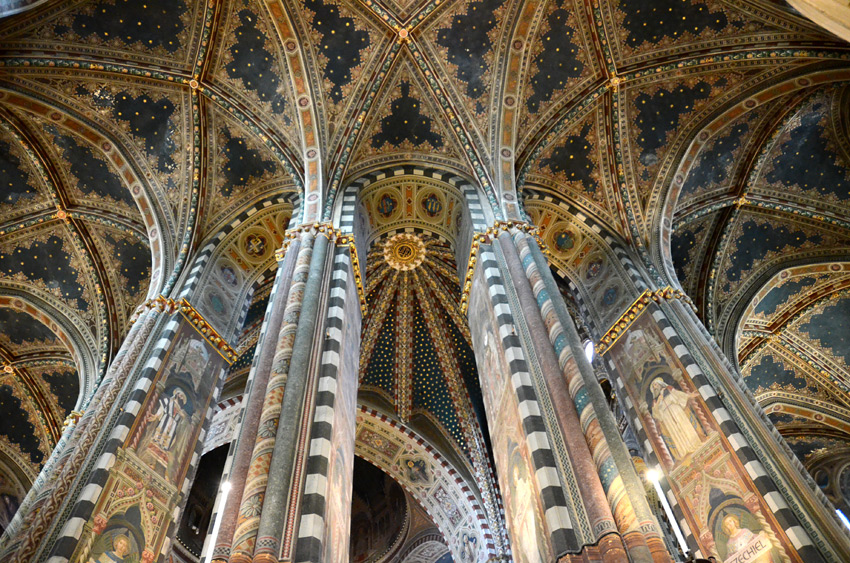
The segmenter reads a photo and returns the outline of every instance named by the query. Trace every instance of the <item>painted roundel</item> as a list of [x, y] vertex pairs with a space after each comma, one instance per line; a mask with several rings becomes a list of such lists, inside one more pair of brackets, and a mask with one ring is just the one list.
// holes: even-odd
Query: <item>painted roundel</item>
[[246, 237], [244, 249], [247, 255], [254, 257], [260, 257], [265, 253], [267, 242], [266, 238], [264, 236], [253, 233]]
[[272, 235], [264, 229], [255, 227], [248, 230], [241, 236], [239, 244], [239, 250], [246, 261], [253, 263], [259, 263], [269, 258], [274, 249], [274, 241]]
[[554, 241], [556, 247], [560, 252], [564, 253], [568, 252], [574, 248], [576, 244], [576, 235], [571, 231], [566, 230], [556, 233]]
[[415, 235], [405, 233], [401, 233], [392, 237], [385, 243], [384, 250], [384, 258], [390, 266], [398, 270], [406, 271], [414, 269], [421, 264], [427, 253], [422, 239]]
[[430, 217], [435, 217], [441, 213], [444, 206], [435, 193], [431, 193], [422, 199], [421, 204], [423, 211]]
[[587, 264], [585, 272], [585, 277], [586, 281], [591, 282], [600, 278], [605, 270], [605, 262], [603, 257], [596, 255], [598, 256], [592, 256]]
[[228, 308], [227, 302], [223, 295], [217, 292], [210, 291], [206, 299], [212, 312], [217, 316], [221, 317], [227, 312]]
[[238, 286], [240, 277], [235, 267], [230, 262], [225, 262], [219, 265], [219, 277], [227, 287], [234, 288]]
[[377, 211], [381, 217], [386, 218], [391, 217], [398, 206], [398, 202], [397, 199], [388, 193], [384, 193], [379, 199], [376, 206]]
[[611, 307], [616, 303], [619, 296], [619, 289], [615, 286], [610, 286], [605, 289], [602, 295], [600, 302], [602, 306], [607, 307]]

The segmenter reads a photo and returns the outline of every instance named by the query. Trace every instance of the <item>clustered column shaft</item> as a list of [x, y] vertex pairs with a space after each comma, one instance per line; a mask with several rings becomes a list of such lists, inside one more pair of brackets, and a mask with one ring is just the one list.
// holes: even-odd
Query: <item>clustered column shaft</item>
[[314, 235], [310, 233], [303, 233], [301, 239], [279, 335], [268, 343], [276, 342], [268, 384], [263, 395], [264, 399], [255, 441], [239, 507], [237, 519], [231, 542], [232, 548], [229, 560], [233, 563], [248, 563], [252, 562], [264, 502], [283, 400], [286, 388], [292, 351], [301, 311], [303, 297], [313, 253]]
[[[561, 371], [553, 349], [540, 343], [548, 341], [548, 333], [542, 321], [538, 307], [522, 266], [512, 236], [507, 232], [501, 232], [498, 238], [509, 272], [533, 340], [529, 345], [537, 352], [546, 384], [546, 390], [558, 408], [556, 415], [576, 474], [586, 478], [580, 490], [585, 509], [591, 523], [602, 554], [608, 561], [630, 561], [621, 537], [613, 533], [618, 531], [601, 482], [590, 477], [597, 473], [591, 453], [584, 439], [580, 420], [576, 408], [561, 378]], [[649, 552], [641, 536], [630, 551], [640, 560], [650, 561]]]
[[238, 436], [231, 451], [232, 465], [227, 478], [232, 486], [229, 496], [230, 502], [221, 507], [222, 513], [221, 522], [213, 555], [213, 561], [224, 563], [229, 559], [239, 516], [243, 496], [261, 421], [277, 342], [284, 319], [286, 305], [301, 244], [300, 239], [295, 239], [290, 244], [283, 260], [279, 267], [260, 338], [257, 344], [257, 349], [252, 372], [249, 377], [250, 391], [246, 393]]
[[[593, 376], [592, 367], [583, 355], [577, 331], [562, 302], [556, 303], [552, 296], [557, 290], [542, 254], [534, 241], [518, 230], [513, 236], [549, 335], [571, 396], [580, 417], [584, 435], [591, 452], [618, 528], [629, 550], [643, 551], [642, 543], [646, 544], [656, 562], [669, 562], [670, 558], [645, 498], [641, 484], [634, 471], [610, 411], [605, 406], [601, 389]], [[622, 451], [619, 465], [612, 454], [611, 448], [619, 446]], [[600, 418], [610, 418], [607, 425], [601, 424]], [[624, 479], [624, 473], [630, 477], [628, 487]], [[637, 537], [643, 535], [643, 542]], [[591, 378], [582, 377], [587, 373]]]
[[329, 237], [320, 233], [315, 240], [315, 246], [304, 293], [300, 318], [293, 344], [286, 392], [283, 399], [277, 436], [272, 457], [272, 465], [267, 484], [267, 492], [257, 533], [257, 543], [254, 559], [254, 563], [277, 563], [283, 530], [289, 510], [290, 489], [296, 485], [290, 482], [296, 462], [296, 445], [302, 432], [308, 430], [301, 427], [302, 413], [305, 406], [303, 398], [307, 385], [312, 347], [317, 325], [323, 275], [325, 271], [327, 251], [330, 244]]

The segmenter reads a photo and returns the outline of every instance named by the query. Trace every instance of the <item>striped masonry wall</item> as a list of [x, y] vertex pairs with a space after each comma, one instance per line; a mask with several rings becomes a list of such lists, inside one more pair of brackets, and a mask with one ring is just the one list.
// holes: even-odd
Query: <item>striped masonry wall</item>
[[[337, 247], [335, 251], [331, 273], [324, 340], [315, 399], [316, 406], [310, 430], [309, 455], [306, 461], [304, 482], [296, 546], [293, 561], [297, 563], [321, 563], [324, 551], [327, 499], [334, 492], [329, 489], [329, 473], [331, 466], [332, 443], [335, 419], [346, 414], [334, 411], [342, 398], [338, 396], [341, 353], [343, 349], [343, 337], [352, 338], [347, 333], [356, 319], [345, 319], [346, 299], [357, 299], [356, 292], [350, 291], [352, 275], [350, 253], [348, 247]], [[359, 310], [359, 303], [355, 303], [353, 308], [349, 303], [349, 310]], [[354, 428], [354, 413], [352, 409], [350, 425]]]
[[69, 516], [52, 548], [49, 561], [53, 563], [68, 561], [76, 549], [85, 525], [92, 516], [97, 501], [109, 477], [109, 469], [116, 463], [116, 452], [124, 443], [173, 341], [181, 322], [181, 317], [175, 317], [168, 321], [161, 333], [151, 354], [146, 362], [117, 422], [106, 441], [102, 452], [98, 458], [84, 488], [71, 509]]
[[[736, 424], [732, 420], [729, 413], [712, 386], [663, 312], [656, 307], [652, 313], [654, 321], [658, 324], [674, 352], [684, 367], [727, 439], [761, 495], [765, 500], [782, 528], [804, 561], [810, 562], [823, 561], [823, 557], [799, 522]], [[661, 465], [635, 406], [622, 382], [622, 377], [615, 377], [615, 384], [639, 441], [643, 448], [648, 462], [655, 465]], [[686, 520], [679, 504], [669, 487], [665, 486], [665, 493], [687, 542], [692, 549], [696, 549], [697, 543], [694, 534]], [[608, 355], [606, 356], [607, 367], [612, 373], [620, 374], [616, 365]], [[697, 550], [696, 555], [706, 557], [711, 554], [702, 554]]]
[[586, 441], [596, 466], [598, 475], [619, 531], [623, 535], [628, 549], [640, 548], [642, 543], [652, 551], [654, 559], [658, 561], [670, 561], [654, 521], [647, 512], [640, 519], [627, 493], [625, 484], [611, 451], [607, 439], [620, 439], [620, 435], [606, 436], [601, 426], [575, 359], [564, 328], [555, 310], [554, 305], [535, 262], [527, 235], [517, 230], [513, 237], [535, 297], [569, 391], [579, 415]]

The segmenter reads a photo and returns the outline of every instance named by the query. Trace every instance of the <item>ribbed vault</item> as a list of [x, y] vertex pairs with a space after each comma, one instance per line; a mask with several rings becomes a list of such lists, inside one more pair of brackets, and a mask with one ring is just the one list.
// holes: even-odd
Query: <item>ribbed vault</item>
[[830, 465], [820, 453], [845, 447], [850, 439], [849, 429], [847, 349], [843, 340], [847, 285], [846, 260], [850, 251], [848, 213], [848, 90], [843, 82], [789, 92], [717, 123], [701, 133], [681, 185], [671, 236], [671, 257], [677, 280], [695, 301], [706, 324], [740, 368], [743, 379], [796, 454], [812, 473], [819, 472], [821, 485], [838, 505], [844, 502], [838, 481], [844, 461], [837, 455]]
[[[393, 165], [452, 171], [475, 186], [490, 219], [528, 219], [538, 225], [556, 271], [570, 280], [602, 331], [620, 315], [635, 287], [616, 256], [620, 250], [654, 271], [659, 284], [681, 285], [698, 306], [701, 318], [747, 376], [783, 335], [841, 313], [842, 290], [808, 304], [810, 288], [837, 282], [841, 272], [795, 273], [797, 267], [845, 263], [850, 248], [848, 110], [848, 46], [779, 2], [766, 0], [602, 0], [594, 4], [572, 0], [223, 0], [203, 3], [189, 0], [22, 0], [4, 4], [0, 26], [0, 294], [7, 325], [24, 327], [0, 344], [1, 361], [20, 375], [0, 387], [34, 422], [26, 440], [39, 442], [45, 456], [69, 402], [70, 384], [51, 387], [51, 373], [76, 373], [78, 394], [87, 395], [118, 349], [139, 303], [176, 288], [192, 259], [247, 210], [288, 201], [293, 225], [330, 219], [342, 193], [360, 176]], [[363, 385], [383, 407], [412, 422], [419, 415], [458, 459], [467, 459], [471, 429], [484, 424], [476, 412], [476, 378], [458, 305], [469, 229], [459, 232], [465, 200], [462, 190], [418, 178], [407, 201], [404, 184], [367, 186], [357, 195], [371, 226], [362, 260], [368, 263]], [[238, 298], [256, 292], [231, 390], [245, 374], [272, 256], [253, 261], [234, 234], [235, 259], [247, 263]], [[846, 368], [839, 344], [813, 327], [810, 345], [820, 344], [817, 367], [838, 381]], [[394, 268], [386, 256], [404, 261], [401, 244], [387, 251], [388, 240], [409, 228], [423, 260], [408, 270]], [[795, 282], [800, 292], [776, 303], [783, 322], [753, 308], [772, 291], [787, 293]], [[432, 361], [383, 375], [378, 361], [406, 361], [417, 345]], [[270, 245], [279, 243], [286, 227], [277, 208], [264, 227]], [[809, 362], [782, 363], [798, 380]], [[753, 391], [784, 384], [779, 370]], [[826, 391], [812, 392], [836, 409], [844, 406]], [[240, 316], [230, 309], [216, 321], [225, 324]]]

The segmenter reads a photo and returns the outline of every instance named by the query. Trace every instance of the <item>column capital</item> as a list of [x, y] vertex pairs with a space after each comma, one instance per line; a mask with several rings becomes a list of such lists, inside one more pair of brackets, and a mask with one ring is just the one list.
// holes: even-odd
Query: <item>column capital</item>
[[160, 294], [154, 298], [147, 300], [138, 306], [133, 316], [129, 321], [131, 325], [135, 323], [141, 315], [148, 311], [155, 310], [161, 313], [164, 312], [172, 315], [179, 307], [179, 303]]
[[85, 411], [79, 410], [81, 411], [72, 410], [65, 419], [63, 423], [63, 428], [67, 428], [69, 425], [76, 424], [80, 419], [83, 415]]
[[469, 304], [469, 296], [472, 285], [473, 276], [478, 258], [479, 249], [481, 244], [490, 244], [493, 238], [501, 232], [515, 233], [522, 232], [534, 237], [542, 253], [548, 257], [549, 253], [548, 248], [542, 240], [539, 228], [526, 222], [520, 221], [495, 221], [492, 226], [484, 231], [473, 233], [472, 238], [469, 261], [463, 284], [460, 305], [461, 313], [466, 315]]
[[278, 262], [283, 260], [287, 249], [290, 243], [304, 233], [316, 235], [322, 235], [333, 241], [343, 235], [330, 222], [314, 222], [300, 225], [286, 230], [284, 234], [284, 239], [280, 248], [275, 251], [275, 257]]
[[320, 223], [316, 222], [298, 226], [286, 231], [281, 247], [275, 251], [275, 257], [279, 264], [284, 259], [288, 245], [302, 233], [311, 233], [316, 236], [321, 235], [337, 246], [347, 246], [350, 252], [355, 284], [357, 291], [362, 315], [366, 315], [366, 302], [358, 253], [354, 233], [346, 233], [341, 231], [328, 222]]

